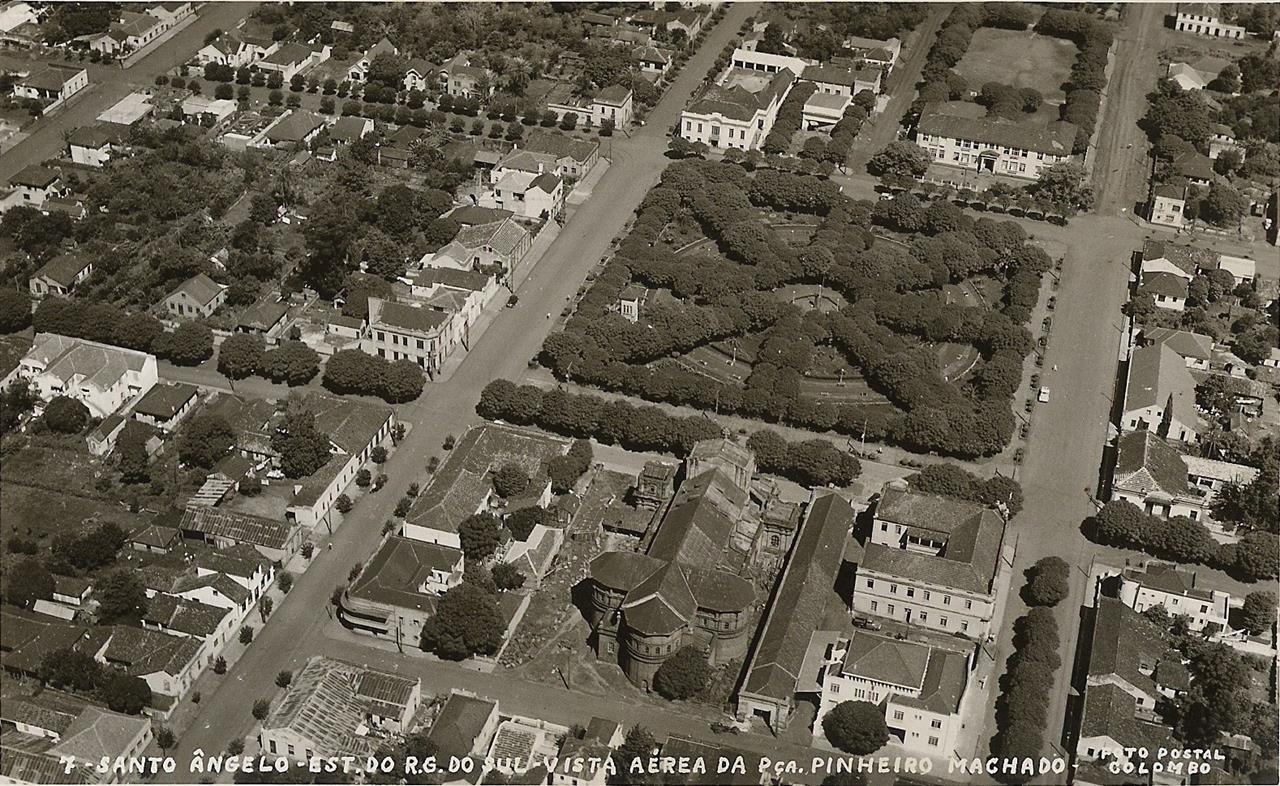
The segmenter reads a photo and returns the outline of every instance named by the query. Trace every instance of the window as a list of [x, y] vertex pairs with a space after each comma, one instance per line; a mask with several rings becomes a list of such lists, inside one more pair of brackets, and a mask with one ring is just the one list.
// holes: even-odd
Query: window
[[888, 604], [888, 613], [892, 616], [895, 612], [895, 605], [893, 604]]
[[382, 331], [377, 331], [377, 336], [379, 341], [385, 341], [385, 333]]
[[869, 578], [866, 581], [866, 587], [870, 589], [874, 587], [874, 580]]
[[948, 623], [948, 619], [946, 616], [942, 616], [941, 618], [940, 616], [940, 623], [944, 628]]
[[930, 591], [924, 589], [923, 594], [923, 599], [927, 601], [931, 599], [931, 595]]
[[891, 584], [890, 587], [890, 593], [893, 594], [897, 594], [898, 586], [895, 584]]
[[941, 720], [937, 719], [931, 720], [931, 728], [936, 729], [941, 729]]
[[422, 339], [418, 339], [416, 343], [417, 348], [420, 350], [424, 348], [424, 342]]
[[920, 622], [927, 622], [927, 612], [921, 611], [919, 614], [919, 618]]
[[888, 524], [886, 523], [882, 523], [881, 526], [881, 530], [887, 532], [888, 530]]
[[839, 683], [831, 683], [831, 692], [835, 694], [839, 693]]
[[939, 738], [935, 736], [930, 736], [928, 739], [928, 744], [934, 747], [938, 746], [939, 742]]
[[914, 598], [915, 594], [914, 588], [908, 587], [906, 590], [906, 596], [909, 598]]
[[894, 711], [893, 719], [897, 721], [903, 720], [904, 716], [903, 711], [899, 710]]
[[876, 612], [878, 609], [878, 602], [874, 600], [870, 602], [870, 607], [872, 612]]
[[274, 754], [278, 753], [276, 741], [272, 738], [269, 742], [269, 746], [270, 752]]
[[965, 603], [965, 608], [968, 609], [972, 609], [972, 601], [966, 598]]
[[946, 605], [950, 605], [951, 600], [951, 596], [947, 595], [945, 595], [943, 600], [943, 604]]
[[961, 624], [961, 628], [962, 632], [967, 632], [969, 627], [969, 625], [967, 621], [962, 621]]

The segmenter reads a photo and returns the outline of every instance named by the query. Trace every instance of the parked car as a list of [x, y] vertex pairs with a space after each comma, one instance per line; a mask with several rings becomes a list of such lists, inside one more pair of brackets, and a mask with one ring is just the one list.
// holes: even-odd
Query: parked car
[[874, 631], [878, 631], [882, 629], [882, 625], [878, 622], [870, 618], [858, 615], [855, 615], [852, 620], [854, 626], [868, 630]]
[[1041, 403], [1047, 403], [1050, 399], [1050, 388], [1046, 387], [1040, 387], [1038, 395], [1038, 401]]
[[518, 304], [519, 300], [518, 295], [512, 294], [508, 299], [505, 305], [507, 309], [508, 308], [514, 308]]

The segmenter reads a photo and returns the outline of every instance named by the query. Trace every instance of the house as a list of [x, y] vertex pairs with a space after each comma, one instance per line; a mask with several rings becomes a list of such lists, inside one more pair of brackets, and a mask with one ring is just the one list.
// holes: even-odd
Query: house
[[258, 741], [263, 752], [301, 762], [318, 757], [356, 756], [362, 759], [371, 755], [394, 733], [407, 732], [421, 703], [421, 680], [323, 656], [315, 655], [294, 677], [283, 698], [276, 704], [263, 722]]
[[271, 53], [256, 61], [256, 66], [259, 70], [278, 72], [287, 84], [296, 75], [303, 72], [310, 67], [328, 60], [330, 55], [330, 46], [321, 44], [314, 47], [297, 43], [289, 42], [281, 45]]
[[432, 374], [436, 374], [458, 343], [460, 338], [454, 326], [451, 313], [430, 308], [420, 307], [369, 297], [369, 321], [361, 343], [361, 351], [390, 360], [410, 360]]
[[141, 527], [129, 536], [129, 545], [132, 550], [148, 553], [166, 554], [173, 550], [181, 541], [181, 534], [177, 529], [159, 524], [153, 523]]
[[607, 767], [605, 762], [614, 750], [621, 746], [624, 740], [621, 724], [593, 716], [581, 737], [570, 734], [564, 736], [559, 748], [556, 763], [548, 781], [551, 786], [606, 786]]
[[1144, 292], [1150, 295], [1156, 307], [1181, 312], [1185, 309], [1189, 291], [1189, 286], [1187, 280], [1177, 275], [1166, 272], [1151, 272], [1142, 274], [1142, 282], [1138, 292]]
[[428, 61], [418, 58], [414, 58], [407, 61], [403, 87], [405, 91], [416, 90], [423, 92], [438, 85], [440, 78], [440, 67]]
[[951, 115], [930, 106], [923, 111], [917, 126], [916, 141], [937, 163], [968, 168], [978, 171], [1029, 179], [1038, 179], [1044, 170], [1071, 159], [1078, 131], [1075, 125], [1062, 121], [1041, 125]]
[[153, 707], [165, 712], [183, 698], [206, 664], [201, 658], [202, 640], [188, 636], [178, 636], [138, 627], [116, 625], [108, 628], [110, 636], [107, 646], [98, 661], [121, 669], [131, 676], [143, 679], [153, 691]]
[[196, 60], [203, 66], [211, 63], [236, 68], [247, 66], [256, 60], [254, 48], [249, 45], [234, 32], [225, 32], [219, 37], [203, 46], [196, 54]]
[[1148, 210], [1149, 220], [1154, 223], [1164, 225], [1178, 227], [1186, 227], [1190, 222], [1186, 215], [1186, 209], [1189, 196], [1189, 188], [1185, 185], [1168, 183], [1156, 186], [1153, 190]]
[[135, 397], [146, 393], [157, 383], [158, 377], [155, 355], [51, 333], [38, 333], [31, 348], [3, 384], [18, 376], [30, 381], [40, 399], [46, 403], [56, 396], [68, 396], [84, 403], [93, 417], [105, 418], [118, 410]]
[[736, 716], [741, 720], [760, 716], [775, 734], [786, 730], [798, 705], [796, 699], [811, 634], [820, 627], [828, 604], [836, 594], [836, 581], [844, 564], [844, 550], [853, 528], [856, 511], [845, 498], [835, 493], [814, 491], [804, 520], [763, 623], [759, 638], [749, 660], [745, 677], [735, 697]]
[[102, 457], [110, 454], [123, 430], [132, 421], [119, 414], [112, 414], [101, 421], [86, 437], [86, 444], [91, 455]]
[[423, 624], [435, 614], [438, 596], [462, 582], [464, 559], [460, 549], [393, 535], [379, 549], [344, 592], [337, 610], [339, 622], [355, 632], [395, 641], [416, 644], [420, 640]]
[[304, 110], [298, 109], [287, 112], [270, 125], [262, 135], [269, 145], [282, 148], [293, 149], [306, 148], [326, 126], [325, 121], [319, 116]]
[[67, 139], [69, 156], [75, 164], [100, 168], [115, 154], [126, 149], [126, 143], [129, 137], [129, 127], [117, 124], [100, 122], [93, 125], [78, 127]]
[[555, 174], [576, 178], [580, 178], [588, 173], [599, 159], [599, 143], [589, 140], [580, 140], [560, 133], [539, 131], [530, 134], [523, 144], [523, 148], [518, 148], [498, 163], [497, 168], [513, 168], [519, 165], [520, 157], [515, 154], [520, 150], [552, 156], [551, 166], [547, 168]]
[[235, 325], [236, 332], [260, 335], [270, 344], [275, 343], [284, 332], [288, 324], [289, 310], [288, 303], [278, 300], [270, 300], [256, 304], [242, 312]]
[[465, 53], [460, 53], [441, 66], [439, 72], [442, 85], [450, 96], [459, 97], [487, 99], [493, 90], [493, 84], [489, 73], [486, 69], [472, 65], [469, 56]]
[[495, 277], [482, 273], [446, 268], [428, 266], [409, 276], [413, 296], [422, 299], [424, 307], [451, 315], [451, 329], [465, 348], [469, 346], [470, 328], [479, 319], [485, 304], [497, 293], [498, 285]]
[[647, 74], [657, 77], [664, 76], [672, 64], [673, 52], [651, 45], [640, 45], [633, 50], [633, 59], [641, 73]]
[[210, 317], [225, 301], [228, 287], [215, 281], [202, 272], [185, 281], [164, 299], [165, 310], [175, 318], [188, 320]]
[[1129, 501], [1151, 515], [1168, 518], [1181, 516], [1208, 523], [1210, 516], [1210, 498], [1206, 490], [1189, 484], [1188, 456], [1183, 456], [1167, 441], [1149, 431], [1130, 431], [1121, 435], [1117, 442], [1117, 456], [1111, 483], [1111, 499]]
[[1209, 157], [1195, 150], [1185, 150], [1174, 155], [1171, 164], [1171, 171], [1173, 175], [1184, 180], [1192, 185], [1205, 189], [1209, 188], [1217, 176], [1213, 168], [1213, 162]]
[[785, 68], [769, 76], [749, 69], [734, 67], [727, 70], [717, 82], [700, 91], [681, 115], [680, 135], [689, 142], [706, 144], [718, 148], [736, 148], [744, 151], [758, 149], [771, 130], [781, 103], [795, 82], [795, 72]]
[[802, 110], [802, 127], [808, 130], [829, 130], [842, 119], [848, 106], [852, 103], [852, 98], [846, 95], [822, 92], [815, 92], [805, 103]]
[[407, 539], [461, 549], [458, 527], [462, 520], [473, 514], [486, 511], [502, 512], [503, 504], [492, 488], [491, 472], [506, 464], [517, 464], [531, 477], [531, 484], [521, 499], [545, 508], [550, 502], [550, 479], [545, 470], [547, 460], [568, 453], [569, 441], [536, 432], [496, 423], [486, 423], [468, 431], [459, 441], [415, 502], [405, 520], [402, 534]]
[[384, 37], [366, 51], [363, 56], [348, 69], [347, 78], [350, 82], [359, 83], [366, 81], [370, 65], [376, 57], [383, 54], [390, 55], [400, 54], [398, 48], [386, 38]]
[[612, 85], [601, 90], [590, 100], [588, 120], [590, 125], [601, 126], [607, 121], [611, 121], [617, 129], [629, 128], [633, 119], [633, 94], [630, 89], [620, 85]]
[[1246, 29], [1242, 26], [1228, 22], [1222, 15], [1220, 3], [1182, 3], [1177, 6], [1174, 26], [1176, 30], [1215, 38], [1242, 39], [1246, 37]]
[[154, 108], [150, 89], [145, 89], [129, 94], [98, 115], [96, 119], [100, 122], [105, 122], [128, 126], [133, 126], [152, 112]]
[[196, 657], [202, 668], [210, 665], [219, 656], [238, 628], [239, 618], [228, 609], [168, 595], [158, 594], [148, 600], [147, 607], [140, 621], [144, 629], [161, 632], [169, 635], [190, 638], [200, 642], [201, 646]]
[[1187, 368], [1208, 371], [1214, 345], [1213, 339], [1209, 336], [1178, 329], [1157, 327], [1143, 330], [1140, 340], [1143, 345], [1167, 345], [1184, 360]]
[[897, 38], [891, 38], [882, 40], [855, 36], [848, 36], [843, 43], [844, 49], [849, 50], [851, 59], [865, 65], [881, 68], [886, 75], [891, 71], [900, 56], [902, 44], [901, 40]]
[[1202, 272], [1207, 273], [1216, 270], [1223, 270], [1231, 275], [1235, 285], [1246, 284], [1252, 284], [1256, 278], [1256, 264], [1253, 259], [1217, 254], [1216, 257], [1202, 267]]
[[46, 200], [61, 194], [64, 187], [59, 173], [42, 165], [33, 164], [24, 168], [11, 177], [9, 182], [21, 200], [19, 204], [40, 209]]
[[18, 98], [34, 99], [43, 102], [48, 102], [45, 111], [65, 101], [89, 85], [88, 71], [81, 67], [47, 64], [33, 69], [28, 75], [19, 77], [13, 81], [13, 95]]
[[818, 93], [840, 96], [851, 97], [866, 90], [876, 94], [880, 92], [882, 73], [880, 69], [871, 67], [853, 68], [845, 68], [829, 64], [823, 65], [806, 65], [799, 79], [811, 82], [816, 86]]
[[231, 116], [238, 110], [238, 103], [230, 99], [218, 99], [197, 95], [193, 95], [183, 101], [181, 107], [184, 121], [211, 127]]
[[1231, 595], [1220, 590], [1197, 588], [1196, 573], [1173, 564], [1151, 561], [1142, 568], [1126, 568], [1120, 575], [1119, 599], [1135, 611], [1142, 612], [1154, 606], [1162, 606], [1171, 615], [1180, 615], [1186, 618], [1188, 627], [1192, 630], [1210, 635], [1229, 630], [1228, 617], [1231, 605]]
[[219, 507], [198, 507], [189, 507], [183, 513], [178, 527], [185, 538], [200, 540], [216, 548], [225, 549], [243, 545], [251, 547], [269, 561], [287, 562], [299, 551], [303, 538], [302, 528], [283, 521]]
[[883, 708], [890, 735], [905, 749], [928, 755], [958, 755], [957, 746], [962, 720], [960, 712], [968, 684], [969, 658], [962, 653], [931, 645], [858, 631], [851, 638], [837, 640], [819, 675], [822, 688], [820, 703], [814, 722], [814, 735], [822, 734], [822, 719], [837, 705], [846, 701], [863, 701]]
[[561, 178], [548, 172], [537, 174], [509, 168], [494, 184], [493, 196], [499, 207], [527, 219], [542, 220], [554, 219], [564, 208], [564, 185]]
[[126, 781], [124, 772], [114, 769], [101, 772], [102, 761], [116, 762], [142, 756], [152, 740], [152, 724], [150, 718], [113, 712], [72, 695], [49, 689], [32, 696], [9, 695], [0, 709], [0, 720], [5, 723], [5, 733], [0, 740], [0, 775], [6, 782], [31, 783], [81, 783], [112, 784]]
[[1144, 243], [1139, 262], [1139, 272], [1144, 275], [1149, 272], [1165, 272], [1177, 275], [1189, 281], [1210, 264], [1214, 264], [1217, 257], [1216, 251], [1190, 246], [1180, 246], [1164, 241], [1149, 240]]
[[65, 296], [70, 294], [74, 288], [92, 274], [94, 267], [93, 259], [72, 254], [62, 254], [55, 257], [38, 269], [29, 281], [29, 290], [34, 297], [42, 298], [46, 295]]
[[431, 727], [428, 738], [442, 755], [461, 760], [473, 756], [483, 755], [488, 749], [499, 724], [498, 706], [496, 702], [454, 689], [450, 693]]
[[1214, 80], [1214, 75], [1202, 71], [1187, 63], [1179, 62], [1170, 62], [1167, 69], [1166, 78], [1174, 82], [1183, 91], [1203, 90], [1207, 88], [1208, 84]]
[[620, 291], [618, 298], [618, 310], [622, 317], [633, 323], [638, 322], [639, 313], [647, 294], [647, 290], [644, 286], [637, 284], [629, 284]]
[[730, 69], [738, 69], [756, 71], [770, 75], [775, 75], [785, 70], [789, 71], [795, 76], [800, 75], [811, 63], [806, 60], [792, 56], [761, 52], [751, 49], [741, 47], [734, 50], [730, 57]]
[[337, 145], [346, 145], [359, 140], [373, 132], [374, 124], [371, 119], [352, 116], [340, 118], [327, 128], [328, 139], [331, 143]]
[[1243, 159], [1245, 152], [1238, 143], [1231, 127], [1217, 122], [1213, 127], [1213, 132], [1209, 142], [1209, 158], [1215, 160], [1223, 153], [1229, 151], [1238, 152]]
[[198, 390], [195, 386], [183, 383], [162, 383], [154, 386], [136, 402], [133, 408], [133, 419], [155, 427], [164, 432], [171, 432], [177, 425], [198, 403]]
[[[1169, 726], [1164, 725], [1155, 711], [1157, 700], [1172, 698], [1187, 688], [1186, 671], [1178, 654], [1164, 638], [1164, 631], [1114, 597], [1099, 597], [1094, 615], [1081, 720], [1076, 747], [1077, 782], [1100, 784], [1116, 783], [1113, 768], [1155, 763], [1160, 748], [1169, 749], [1178, 745]], [[1156, 784], [1182, 784], [1182, 777], [1165, 771], [1151, 777], [1150, 782]]]
[[1190, 443], [1195, 442], [1199, 426], [1195, 406], [1195, 382], [1184, 362], [1175, 351], [1166, 345], [1135, 348], [1130, 356], [1122, 424], [1125, 431], [1150, 431], [1164, 437]]
[[143, 48], [159, 38], [170, 27], [163, 20], [148, 13], [138, 13], [130, 11], [121, 11], [118, 20], [112, 23], [106, 32], [89, 36], [87, 40], [90, 49], [106, 55], [120, 55]]
[[998, 618], [996, 585], [1005, 560], [1005, 522], [995, 511], [977, 503], [913, 491], [900, 482], [887, 483], [875, 508], [871, 534], [858, 568], [852, 608], [853, 613], [885, 617], [919, 627], [965, 636], [978, 641], [988, 638], [992, 619]]

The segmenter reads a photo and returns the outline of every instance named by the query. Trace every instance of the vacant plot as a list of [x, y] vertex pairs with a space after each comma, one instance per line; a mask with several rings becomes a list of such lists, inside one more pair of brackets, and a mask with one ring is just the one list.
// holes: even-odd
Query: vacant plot
[[6, 539], [14, 535], [27, 539], [41, 541], [55, 533], [75, 533], [87, 519], [116, 522], [129, 531], [141, 524], [147, 517], [141, 514], [133, 514], [117, 503], [49, 491], [44, 489], [4, 482], [0, 487], [0, 494], [3, 498], [4, 515], [0, 519], [4, 523], [0, 529]]
[[1077, 52], [1075, 45], [1070, 41], [1040, 35], [1027, 31], [1014, 31], [991, 28], [981, 28], [974, 33], [970, 47], [955, 70], [966, 79], [971, 89], [978, 90], [982, 84], [992, 81], [1037, 89], [1044, 97], [1047, 103], [1059, 103], [1066, 97], [1060, 87], [1067, 79]]

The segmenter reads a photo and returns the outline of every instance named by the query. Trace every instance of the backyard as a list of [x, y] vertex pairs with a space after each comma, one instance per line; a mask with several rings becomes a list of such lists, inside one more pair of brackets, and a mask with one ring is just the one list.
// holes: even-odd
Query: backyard
[[1046, 104], [1059, 105], [1066, 97], [1060, 86], [1068, 79], [1077, 50], [1071, 41], [1041, 35], [1028, 31], [1018, 31], [984, 27], [974, 31], [971, 45], [955, 69], [968, 83], [971, 90], [978, 91], [984, 83], [992, 81], [1037, 89], [1043, 96]]

